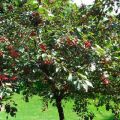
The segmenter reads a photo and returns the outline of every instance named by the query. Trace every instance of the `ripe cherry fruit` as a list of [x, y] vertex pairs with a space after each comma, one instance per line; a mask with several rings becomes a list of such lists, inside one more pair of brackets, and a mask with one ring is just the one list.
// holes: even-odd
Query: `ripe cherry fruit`
[[85, 48], [90, 48], [91, 46], [91, 42], [90, 41], [86, 41], [84, 42]]
[[72, 46], [73, 44], [72, 39], [71, 41], [69, 37], [68, 36], [66, 40], [67, 44], [67, 45]]
[[6, 82], [9, 78], [8, 79], [7, 75], [3, 75], [5, 74], [1, 75], [0, 76], [0, 80], [5, 80]]
[[9, 5], [8, 8], [9, 11], [13, 11], [13, 6], [11, 5]]
[[44, 59], [44, 64], [45, 64], [49, 65], [53, 63], [53, 61], [48, 59], [46, 59], [45, 61]]
[[76, 37], [73, 41], [73, 45], [77, 45], [78, 43], [78, 39]]
[[78, 43], [78, 39], [76, 37], [74, 40], [70, 40], [70, 38], [68, 36], [66, 41], [67, 43], [67, 45], [72, 46], [76, 46]]
[[0, 57], [3, 57], [3, 51], [0, 51]]
[[31, 38], [33, 36], [36, 36], [37, 35], [35, 31], [32, 31], [30, 34]]
[[110, 83], [109, 79], [108, 79], [104, 76], [101, 77], [102, 82], [104, 85], [108, 85]]
[[10, 50], [14, 49], [14, 46], [13, 45], [9, 45], [8, 44], [7, 49]]
[[10, 56], [14, 58], [18, 58], [20, 55], [18, 51], [14, 50], [10, 50]]
[[4, 37], [0, 37], [0, 42], [5, 42], [7, 39]]
[[17, 80], [17, 76], [13, 76], [9, 79], [13, 81]]
[[104, 79], [103, 82], [104, 85], [108, 85], [110, 82], [108, 79]]
[[45, 52], [46, 52], [47, 48], [45, 44], [41, 43], [39, 46], [42, 51]]
[[39, 15], [39, 13], [35, 11], [33, 12], [32, 13], [33, 18], [34, 17], [38, 17]]

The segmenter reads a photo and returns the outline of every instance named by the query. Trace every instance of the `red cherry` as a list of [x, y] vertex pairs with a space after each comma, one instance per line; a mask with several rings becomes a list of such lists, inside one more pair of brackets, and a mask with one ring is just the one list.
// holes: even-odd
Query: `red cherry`
[[15, 48], [11, 45], [8, 45], [7, 48], [9, 50], [11, 50]]
[[44, 64], [45, 64], [49, 65], [53, 63], [53, 61], [51, 60], [46, 59], [44, 62]]
[[34, 12], [33, 11], [32, 16], [35, 17], [39, 16], [39, 13], [38, 12]]
[[4, 52], [0, 51], [0, 57], [3, 57], [3, 53]]
[[8, 75], [0, 75], [0, 80], [7, 80], [10, 79], [6, 76]]
[[107, 79], [104, 79], [103, 82], [103, 84], [107, 85], [111, 82]]
[[24, 46], [25, 50], [26, 53], [29, 49], [29, 47], [28, 46]]
[[108, 85], [110, 83], [109, 79], [108, 79], [103, 75], [101, 78], [101, 80], [104, 85]]
[[36, 36], [37, 35], [35, 31], [32, 31], [30, 34], [30, 36]]
[[91, 46], [91, 42], [90, 41], [86, 41], [84, 42], [85, 48], [90, 48]]
[[67, 44], [70, 46], [74, 45], [73, 44], [73, 42], [71, 41], [67, 41]]
[[5, 42], [6, 40], [6, 38], [4, 37], [0, 37], [0, 42]]
[[39, 46], [43, 52], [46, 52], [47, 48], [45, 44], [41, 43]]
[[101, 79], [102, 81], [107, 78], [105, 76], [101, 76]]
[[10, 50], [10, 56], [14, 58], [18, 58], [20, 55], [18, 51], [14, 50]]
[[5, 74], [2, 79], [4, 80], [8, 80], [8, 78]]
[[13, 11], [13, 6], [11, 5], [9, 5], [8, 8], [9, 11]]
[[73, 44], [72, 39], [71, 41], [69, 37], [68, 36], [66, 41], [69, 46], [72, 46]]
[[17, 76], [13, 76], [9, 79], [13, 81], [17, 80]]
[[69, 46], [76, 46], [78, 43], [78, 39], [76, 37], [74, 40], [70, 40], [70, 38], [68, 36], [66, 41]]
[[44, 64], [49, 64], [49, 62], [50, 61], [46, 60], [45, 59]]
[[76, 37], [73, 41], [73, 45], [77, 45], [78, 43], [78, 39]]

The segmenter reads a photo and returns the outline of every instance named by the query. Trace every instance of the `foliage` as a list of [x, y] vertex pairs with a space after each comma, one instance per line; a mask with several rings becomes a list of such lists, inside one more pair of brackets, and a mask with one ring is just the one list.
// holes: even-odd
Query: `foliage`
[[[120, 44], [119, 39], [120, 35], [119, 24], [119, 15], [111, 15], [115, 5], [119, 6], [119, 0], [96, 0], [94, 4], [90, 6], [80, 5], [82, 6], [78, 7], [67, 0], [41, 0], [43, 1], [38, 0], [38, 2], [34, 0], [22, 0], [24, 1], [16, 0], [5, 0], [1, 1], [0, 8], [0, 49], [1, 47], [0, 56], [0, 82], [2, 98], [5, 97], [6, 93], [13, 92], [18, 92], [22, 91], [26, 101], [29, 101], [28, 97], [35, 94], [41, 96], [42, 96], [47, 100], [51, 100], [56, 103], [60, 117], [62, 116], [61, 120], [64, 119], [63, 110], [61, 104], [62, 99], [67, 99], [71, 98], [75, 99], [75, 111], [81, 112], [78, 107], [78, 102], [82, 98], [81, 104], [87, 104], [87, 98], [99, 98], [99, 100], [104, 99], [100, 105], [107, 104], [109, 103], [109, 100], [113, 100], [117, 104], [119, 100], [120, 82], [120, 71], [119, 73], [120, 68], [119, 64], [120, 60]], [[115, 115], [118, 120], [119, 111], [119, 107], [117, 108], [115, 107]], [[118, 109], [117, 116], [116, 113], [117, 109]]]

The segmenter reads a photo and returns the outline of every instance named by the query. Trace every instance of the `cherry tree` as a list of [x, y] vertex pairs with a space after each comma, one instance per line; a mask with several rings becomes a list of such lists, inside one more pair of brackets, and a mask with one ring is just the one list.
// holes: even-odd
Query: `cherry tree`
[[[119, 14], [113, 15], [115, 14], [111, 14], [115, 8], [117, 13], [117, 8], [113, 6], [119, 6], [119, 0], [110, 0], [106, 1], [95, 0], [95, 3], [92, 5], [86, 6], [82, 4], [79, 8], [68, 0], [58, 0], [60, 1], [52, 0], [21, 0], [23, 1], [15, 0], [2, 0], [0, 6], [0, 64], [1, 62], [0, 71], [0, 85], [1, 101], [9, 94], [22, 91], [26, 102], [28, 102], [31, 95], [35, 95], [42, 96], [46, 103], [50, 100], [50, 101], [55, 103], [58, 110], [60, 120], [64, 120], [64, 112], [62, 104], [62, 100], [72, 99], [75, 101], [74, 110], [76, 112], [85, 119], [93, 119], [94, 115], [92, 112], [88, 112], [87, 108], [90, 101], [87, 99], [89, 98], [94, 100], [97, 99], [97, 104], [95, 100], [95, 106], [98, 107], [106, 104], [106, 110], [112, 109], [112, 111], [115, 115], [115, 120], [119, 119], [119, 108], [118, 104], [119, 102], [120, 80], [119, 78], [120, 74], [119, 70], [120, 70], [119, 62], [120, 58], [119, 56], [120, 52], [119, 50], [120, 44], [119, 39], [120, 35], [119, 24]], [[12, 108], [8, 103], [5, 108], [8, 113], [10, 112], [13, 117], [17, 111], [13, 106]], [[114, 106], [110, 105], [110, 100], [114, 101]]]

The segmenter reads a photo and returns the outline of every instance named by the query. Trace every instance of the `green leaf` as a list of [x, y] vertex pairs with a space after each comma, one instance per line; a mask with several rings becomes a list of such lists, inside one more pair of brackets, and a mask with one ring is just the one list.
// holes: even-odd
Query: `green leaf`
[[95, 47], [96, 45], [95, 49], [94, 49], [98, 56], [104, 56], [106, 54], [105, 50], [98, 45], [96, 43]]
[[73, 83], [75, 86], [78, 82], [79, 81], [74, 81]]
[[57, 73], [60, 69], [60, 67], [57, 67], [56, 70]]
[[80, 89], [80, 83], [78, 83], [77, 88], [79, 91]]
[[88, 86], [93, 87], [92, 83], [89, 81], [87, 80], [85, 81]]
[[45, 8], [41, 7], [39, 7], [38, 12], [41, 14], [47, 14], [48, 13]]
[[71, 72], [70, 74], [69, 72], [68, 81], [72, 81], [73, 77]]
[[46, 59], [47, 55], [48, 54], [44, 53], [42, 55], [43, 60]]
[[86, 92], [88, 92], [88, 85], [85, 83], [82, 84], [82, 85]]
[[63, 65], [63, 70], [67, 72], [66, 66], [65, 68]]
[[20, 47], [19, 50], [22, 54], [24, 52], [24, 48], [22, 47]]
[[83, 80], [87, 80], [87, 76], [84, 75], [80, 73], [78, 73], [78, 76], [82, 78]]
[[35, 0], [28, 0], [26, 4], [30, 5], [30, 7], [34, 9], [38, 8], [38, 2]]

